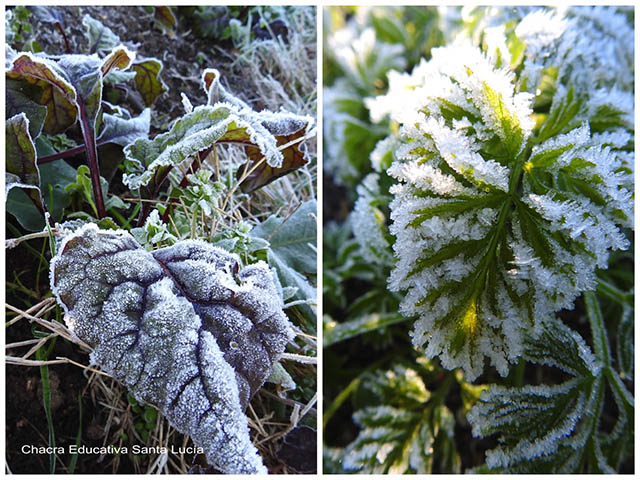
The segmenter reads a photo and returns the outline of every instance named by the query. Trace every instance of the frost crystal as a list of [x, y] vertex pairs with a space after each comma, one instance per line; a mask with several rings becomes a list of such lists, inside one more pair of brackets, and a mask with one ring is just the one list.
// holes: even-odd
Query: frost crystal
[[175, 428], [192, 438], [195, 444], [204, 448], [209, 463], [226, 473], [267, 473], [250, 439], [244, 410], [250, 398], [264, 382], [294, 333], [283, 311], [272, 273], [263, 261], [239, 270], [239, 257], [200, 241], [182, 241], [168, 248], [147, 252], [125, 231], [102, 231], [92, 224], [88, 224], [63, 240], [51, 264], [51, 286], [59, 302], [68, 314], [65, 318], [68, 326], [78, 338], [92, 347], [91, 360], [124, 384], [139, 401], [156, 405]]
[[[593, 109], [573, 110], [574, 117], [558, 117], [552, 110], [546, 123], [533, 127], [533, 94], [518, 91], [515, 72], [495, 67], [496, 55], [484, 55], [480, 49], [464, 44], [432, 50], [432, 60], [420, 63], [411, 74], [389, 74], [389, 93], [367, 101], [375, 121], [387, 115], [400, 125], [399, 134], [382, 143], [381, 148], [399, 142], [388, 174], [398, 181], [391, 189], [394, 198], [390, 206], [396, 263], [389, 280], [390, 290], [407, 292], [400, 309], [406, 316], [419, 316], [412, 336], [415, 346], [425, 346], [427, 357], [439, 356], [445, 368], [462, 367], [470, 380], [482, 373], [486, 356], [503, 376], [522, 352], [524, 329], [539, 333], [541, 322], [554, 312], [571, 306], [581, 291], [595, 289], [595, 268], [606, 268], [610, 251], [629, 247], [621, 227], [633, 227], [632, 154], [628, 149], [632, 136], [615, 121], [612, 128], [605, 127]], [[615, 102], [615, 94], [601, 105]], [[367, 199], [363, 190], [358, 206]]]
[[379, 188], [379, 176], [376, 174], [371, 174], [366, 177], [361, 185], [357, 189], [359, 197], [356, 203], [352, 214], [353, 230], [355, 237], [361, 248], [361, 252], [364, 259], [370, 262], [390, 265], [392, 262], [389, 243], [385, 237], [385, 220], [383, 215], [375, 206], [377, 199], [380, 195]]

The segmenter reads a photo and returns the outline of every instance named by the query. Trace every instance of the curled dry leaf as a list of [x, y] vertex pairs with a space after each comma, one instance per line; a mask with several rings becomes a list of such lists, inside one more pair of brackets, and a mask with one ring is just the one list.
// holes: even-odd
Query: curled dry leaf
[[67, 324], [77, 337], [92, 347], [91, 360], [128, 387], [137, 400], [157, 406], [176, 429], [191, 437], [196, 445], [202, 447], [210, 464], [226, 473], [267, 473], [250, 439], [246, 418], [243, 412], [253, 394], [260, 388], [294, 334], [283, 311], [271, 271], [263, 261], [240, 269], [238, 257], [201, 241], [183, 241], [164, 249], [148, 252], [125, 231], [102, 231], [91, 223], [64, 239], [51, 264], [51, 286], [58, 300], [65, 307]]

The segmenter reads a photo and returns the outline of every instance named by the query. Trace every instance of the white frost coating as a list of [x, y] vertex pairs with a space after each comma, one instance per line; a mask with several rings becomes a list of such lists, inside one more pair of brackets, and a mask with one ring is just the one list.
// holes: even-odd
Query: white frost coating
[[373, 204], [380, 195], [379, 186], [379, 176], [376, 174], [370, 174], [363, 180], [362, 184], [358, 186], [357, 191], [359, 197], [354, 207], [352, 214], [352, 227], [356, 240], [360, 246], [360, 251], [364, 259], [370, 262], [388, 265], [392, 264], [392, 259], [389, 243], [383, 235], [386, 229], [385, 220], [382, 214]]
[[139, 401], [156, 405], [176, 429], [192, 437], [195, 444], [204, 448], [209, 463], [226, 473], [267, 473], [250, 439], [244, 410], [250, 398], [266, 379], [294, 332], [284, 314], [272, 273], [264, 261], [239, 270], [239, 257], [200, 241], [184, 241], [167, 248], [146, 253], [126, 231], [101, 231], [93, 224], [87, 224], [63, 240], [52, 262], [50, 275], [52, 290], [65, 310], [67, 324], [77, 338], [93, 347], [91, 360], [126, 385]]
[[370, 377], [362, 378], [367, 390], [388, 404], [365, 408], [357, 411], [353, 416], [353, 420], [361, 429], [356, 439], [346, 447], [342, 465], [344, 469], [363, 474], [375, 474], [379, 473], [394, 474], [412, 473], [410, 468], [419, 473], [425, 473], [433, 458], [433, 429], [445, 430], [447, 435], [452, 435], [454, 423], [448, 421], [445, 413], [435, 426], [425, 418], [424, 405], [430, 395], [417, 371], [397, 365], [392, 371], [383, 371], [372, 372]]
[[[399, 182], [389, 190], [395, 199], [390, 203], [395, 264], [388, 281], [390, 290], [407, 293], [399, 308], [404, 315], [419, 317], [412, 334], [415, 346], [424, 347], [428, 358], [438, 356], [446, 368], [462, 367], [471, 381], [483, 372], [485, 356], [504, 376], [508, 371], [508, 365], [522, 355], [524, 330], [540, 332], [542, 322], [559, 309], [570, 308], [580, 292], [596, 288], [595, 268], [606, 268], [611, 251], [628, 249], [629, 243], [620, 227], [633, 227], [632, 154], [625, 153], [632, 136], [622, 128], [594, 136], [585, 120], [580, 127], [537, 144], [533, 140], [532, 94], [517, 92], [515, 73], [492, 66], [502, 46], [503, 29], [497, 28], [491, 41], [495, 55], [488, 57], [466, 44], [432, 50], [432, 60], [421, 62], [411, 74], [389, 73], [389, 93], [366, 102], [374, 122], [387, 115], [399, 124], [398, 134], [381, 141], [373, 157], [378, 160], [390, 148], [395, 148], [393, 163], [386, 172]], [[620, 110], [628, 108], [628, 95], [598, 96], [602, 105], [618, 105]], [[366, 192], [361, 190], [355, 213], [362, 216], [367, 199]], [[550, 29], [548, 36], [540, 40], [540, 50], [558, 38]], [[519, 28], [524, 32], [532, 20], [548, 14], [536, 13]], [[565, 26], [565, 19], [553, 17], [553, 21]], [[503, 145], [503, 154], [496, 150], [496, 142]], [[528, 141], [533, 148], [525, 150]]]

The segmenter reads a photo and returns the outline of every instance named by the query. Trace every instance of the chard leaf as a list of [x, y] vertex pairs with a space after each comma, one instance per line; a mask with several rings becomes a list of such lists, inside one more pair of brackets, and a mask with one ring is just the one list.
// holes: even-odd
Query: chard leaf
[[126, 386], [138, 401], [155, 405], [179, 431], [191, 436], [195, 444], [203, 448], [210, 463], [225, 473], [267, 473], [250, 441], [246, 417], [242, 414], [250, 398], [268, 377], [294, 332], [283, 312], [271, 271], [263, 262], [239, 269], [239, 257], [200, 241], [181, 241], [170, 247], [147, 253], [129, 233], [121, 231], [101, 231], [93, 224], [88, 224], [65, 239], [51, 263], [51, 286], [60, 304], [65, 308], [67, 325], [78, 338], [92, 347], [91, 360]]
[[36, 100], [39, 104], [47, 107], [47, 114], [43, 131], [48, 134], [61, 133], [74, 123], [80, 115], [83, 119], [83, 128], [95, 128], [95, 123], [102, 99], [102, 79], [113, 69], [126, 69], [135, 55], [124, 47], [120, 46], [112, 51], [103, 61], [95, 55], [63, 55], [55, 57], [36, 56], [29, 53], [22, 53], [15, 58], [7, 74], [10, 78], [23, 79], [39, 88], [41, 92]]
[[26, 114], [22, 113], [12, 117], [6, 121], [6, 142], [5, 146], [6, 170], [6, 184], [5, 191], [7, 196], [13, 187], [22, 188], [40, 212], [44, 213], [44, 203], [40, 190], [40, 174], [36, 162], [36, 148], [29, 133], [29, 121]]
[[[301, 142], [307, 134], [307, 130], [304, 124], [297, 124], [293, 122], [288, 124], [293, 129], [290, 133], [280, 134], [276, 134], [277, 144], [283, 157], [281, 166], [277, 167], [270, 166], [267, 162], [263, 162], [246, 177], [242, 177], [242, 170], [238, 170], [238, 177], [243, 179], [241, 183], [241, 189], [245, 192], [252, 192], [293, 171], [303, 166], [307, 163], [306, 153], [301, 147]], [[259, 148], [251, 146], [247, 146], [246, 152], [250, 160], [247, 168], [251, 170], [254, 165], [262, 159], [262, 154]]]
[[124, 147], [130, 143], [141, 137], [147, 137], [149, 133], [151, 117], [151, 111], [147, 108], [137, 117], [130, 119], [122, 118], [116, 115], [104, 113], [102, 117], [103, 129], [100, 135], [97, 139], [97, 145], [102, 145], [106, 143], [115, 143]]
[[160, 73], [163, 69], [163, 65], [161, 61], [154, 58], [145, 58], [134, 61], [132, 65], [132, 69], [135, 73], [135, 84], [137, 89], [143, 97], [146, 106], [150, 107], [161, 94], [167, 90], [167, 86], [159, 77]]
[[47, 111], [46, 107], [40, 105], [32, 100], [26, 95], [22, 91], [20, 84], [21, 83], [7, 78], [6, 87], [6, 106], [5, 114], [8, 119], [21, 113], [25, 114], [29, 121], [29, 132], [32, 139], [38, 137], [42, 131]]
[[58, 69], [52, 61], [39, 57], [35, 57], [29, 53], [24, 53], [17, 56], [13, 61], [10, 69], [7, 73], [8, 78], [23, 79], [39, 88], [39, 96], [34, 100], [48, 109], [43, 131], [47, 134], [54, 134], [62, 132], [75, 123], [77, 117], [76, 100], [76, 93], [74, 88]]
[[154, 9], [154, 19], [161, 28], [161, 30], [167, 34], [172, 39], [175, 35], [175, 29], [177, 25], [177, 20], [171, 8], [167, 6], [155, 6]]
[[99, 21], [87, 14], [83, 17], [82, 24], [86, 30], [86, 35], [89, 41], [88, 50], [90, 54], [104, 55], [108, 53], [116, 47], [121, 44], [120, 38], [109, 28], [104, 25]]
[[[290, 125], [304, 125], [309, 119], [291, 114], [263, 112], [257, 113], [247, 109], [242, 109], [227, 103], [219, 103], [212, 106], [200, 106], [176, 121], [168, 132], [156, 136], [153, 140], [139, 139], [125, 148], [127, 171], [122, 181], [133, 190], [146, 186], [151, 186], [164, 179], [169, 170], [189, 157], [209, 148], [217, 143], [233, 143], [257, 148], [266, 159], [267, 164], [276, 167], [282, 166], [283, 155], [278, 148], [278, 140], [271, 131], [264, 126], [262, 122], [269, 122], [270, 127], [277, 132], [290, 130]], [[281, 129], [276, 130], [275, 124]]]

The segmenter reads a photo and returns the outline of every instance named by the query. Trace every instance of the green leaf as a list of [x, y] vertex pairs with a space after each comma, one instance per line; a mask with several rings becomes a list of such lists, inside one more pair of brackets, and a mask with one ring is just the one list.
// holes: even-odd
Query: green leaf
[[288, 218], [283, 218], [273, 215], [263, 222], [252, 229], [249, 235], [267, 240], [273, 253], [277, 255], [288, 265], [302, 274], [317, 274], [316, 251], [315, 245], [317, 238], [316, 201], [310, 200], [303, 204]]
[[[578, 334], [556, 319], [543, 323], [543, 331], [537, 338], [527, 337], [523, 358], [538, 364], [556, 367], [571, 375], [571, 379], [559, 384], [509, 388], [494, 386], [482, 393], [480, 400], [472, 409], [468, 416], [475, 436], [486, 436], [501, 433], [499, 448], [487, 452], [487, 465], [489, 469], [513, 473], [543, 473], [616, 472], [620, 459], [619, 453], [602, 447], [628, 437], [629, 429], [633, 429], [633, 408], [625, 405], [628, 394], [615, 373], [607, 365], [606, 352], [599, 347], [597, 358]], [[599, 417], [603, 411], [605, 386], [608, 381], [619, 409], [618, 423], [610, 435], [599, 432]]]
[[520, 122], [517, 113], [511, 113], [505, 104], [502, 95], [493, 90], [488, 83], [484, 82], [483, 94], [486, 102], [495, 111], [495, 117], [500, 126], [499, 134], [503, 144], [510, 157], [514, 159], [522, 147], [524, 140], [524, 132], [520, 126]]
[[12, 188], [6, 196], [6, 210], [17, 219], [21, 226], [26, 230], [32, 232], [42, 231], [45, 226], [43, 214], [33, 203], [27, 194], [22, 189], [16, 188]]
[[[253, 228], [250, 233], [250, 237], [267, 240], [271, 246], [267, 251], [267, 261], [276, 271], [282, 287], [295, 287], [296, 293], [291, 299], [305, 301], [310, 301], [315, 305], [317, 301], [316, 294], [316, 288], [311, 284], [309, 277], [314, 280], [317, 273], [316, 247], [316, 201], [309, 201], [301, 205], [289, 218], [281, 218], [274, 215], [270, 217], [261, 224]], [[294, 307], [300, 312], [314, 333], [316, 330], [316, 306], [301, 304]]]
[[[367, 474], [401, 474], [412, 473], [429, 474], [438, 460], [435, 445], [440, 445], [443, 451], [451, 449], [453, 456], [457, 456], [453, 442], [455, 421], [450, 411], [441, 403], [442, 397], [431, 394], [426, 388], [422, 379], [415, 370], [398, 365], [394, 370], [374, 372], [365, 376], [362, 382], [362, 388], [374, 393], [379, 401], [379, 405], [366, 407], [357, 411], [354, 415], [354, 421], [362, 428], [357, 438], [347, 446], [343, 457], [342, 466], [346, 471]], [[454, 469], [447, 473], [455, 473]]]
[[408, 321], [408, 319], [397, 313], [382, 314], [380, 313], [372, 313], [341, 323], [334, 323], [330, 326], [325, 328], [323, 334], [323, 347], [326, 348], [332, 345], [357, 336], [372, 331], [384, 328], [391, 325]]

